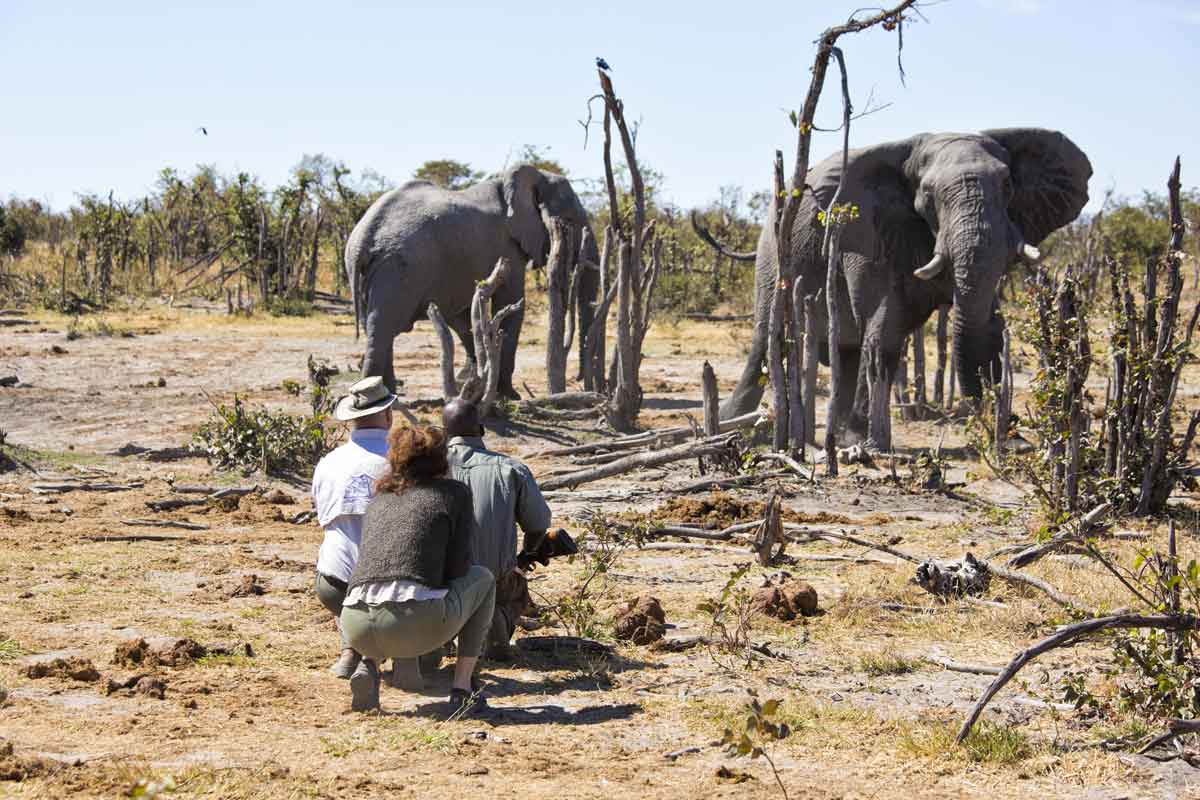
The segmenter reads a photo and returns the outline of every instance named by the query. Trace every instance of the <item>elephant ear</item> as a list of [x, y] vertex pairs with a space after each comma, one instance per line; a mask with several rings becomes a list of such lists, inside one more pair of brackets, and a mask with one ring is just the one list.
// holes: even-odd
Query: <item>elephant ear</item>
[[983, 135], [994, 140], [1007, 150], [1014, 193], [1009, 208], [1010, 215], [1029, 244], [1037, 245], [1052, 232], [1075, 219], [1088, 201], [1087, 183], [1092, 174], [1091, 164], [1080, 148], [1059, 131], [1033, 128], [1011, 128], [982, 131]]
[[[920, 267], [932, 257], [934, 236], [927, 221], [914, 208], [914, 181], [907, 173], [911, 165], [909, 159], [925, 137], [919, 135], [911, 138], [852, 150], [849, 154], [843, 195], [844, 201], [857, 204], [860, 208], [860, 219], [850, 225], [866, 225], [874, 230], [880, 250], [876, 257], [906, 266], [909, 272]], [[818, 203], [824, 208], [835, 193], [841, 171], [840, 155], [836, 155], [821, 164], [819, 179], [815, 187]]]
[[544, 178], [540, 171], [530, 165], [522, 165], [508, 172], [503, 179], [503, 195], [507, 210], [507, 221], [510, 234], [529, 258], [539, 264], [543, 261], [548, 243], [548, 234], [541, 220], [537, 192]]

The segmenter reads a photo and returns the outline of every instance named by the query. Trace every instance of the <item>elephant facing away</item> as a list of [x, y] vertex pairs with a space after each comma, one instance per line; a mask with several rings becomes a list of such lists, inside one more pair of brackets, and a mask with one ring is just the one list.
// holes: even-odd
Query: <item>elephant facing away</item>
[[[363, 376], [380, 375], [392, 390], [397, 386], [393, 363], [393, 340], [399, 333], [411, 331], [415, 322], [426, 317], [427, 304], [435, 302], [470, 358], [474, 356], [469, 307], [478, 281], [486, 279], [501, 256], [508, 259], [512, 267], [507, 280], [492, 299], [494, 310], [523, 298], [527, 261], [544, 268], [549, 248], [549, 235], [541, 218], [542, 210], [575, 226], [588, 226], [587, 214], [567, 178], [522, 164], [460, 191], [447, 190], [425, 181], [412, 181], [377, 198], [356, 225], [347, 241], [345, 261], [356, 312], [356, 335], [361, 318], [367, 337]], [[515, 313], [504, 322], [499, 389], [504, 397], [516, 398], [512, 378], [523, 313]], [[595, 282], [585, 285], [579, 295], [580, 315], [589, 321]]]
[[[881, 407], [869, 408], [868, 363], [876, 358], [886, 387], [891, 385], [905, 339], [941, 305], [954, 304], [955, 368], [965, 396], [980, 398], [983, 380], [998, 374], [1004, 324], [998, 308], [998, 287], [1008, 268], [1020, 258], [1037, 260], [1036, 246], [1054, 230], [1074, 220], [1086, 203], [1091, 166], [1085, 154], [1061, 132], [1034, 128], [986, 130], [978, 134], [932, 133], [850, 151], [840, 202], [857, 204], [860, 214], [842, 230], [843, 278], [839, 283], [840, 342], [836, 342], [846, 380], [858, 379], [854, 390], [844, 390], [835, 418], [854, 441], [866, 439], [868, 416], [887, 415], [887, 392], [874, 399]], [[834, 196], [842, 169], [840, 153], [811, 168], [808, 179], [813, 191], [806, 193], [793, 227], [793, 255], [804, 295], [814, 295], [825, 288], [827, 265], [821, 249], [825, 231], [816, 216]], [[722, 409], [723, 419], [753, 410], [762, 399], [769, 313], [777, 274], [775, 232], [765, 225], [757, 247], [755, 321], [751, 351], [738, 385]], [[816, 303], [822, 362], [828, 364], [826, 303]], [[877, 441], [876, 447], [890, 448], [890, 441]]]

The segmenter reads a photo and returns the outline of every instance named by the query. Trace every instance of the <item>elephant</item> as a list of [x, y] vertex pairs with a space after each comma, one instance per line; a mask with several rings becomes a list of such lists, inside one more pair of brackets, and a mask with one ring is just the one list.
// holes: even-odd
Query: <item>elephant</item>
[[[411, 331], [415, 322], [426, 317], [429, 302], [436, 302], [449, 327], [456, 333], [470, 359], [475, 356], [469, 309], [477, 282], [487, 278], [499, 258], [506, 258], [511, 266], [507, 280], [492, 298], [495, 310], [524, 297], [526, 263], [544, 268], [549, 249], [549, 237], [541, 212], [566, 220], [571, 226], [588, 227], [588, 214], [566, 177], [521, 164], [462, 190], [449, 190], [426, 181], [411, 181], [379, 197], [362, 216], [346, 242], [345, 262], [355, 310], [357, 336], [361, 319], [367, 338], [363, 376], [381, 376], [389, 388], [396, 390], [392, 343], [399, 333]], [[517, 398], [512, 379], [523, 313], [518, 310], [502, 323], [503, 334], [499, 386], [502, 397]], [[589, 276], [580, 283], [578, 313], [582, 332], [589, 327], [598, 281]]]
[[[842, 280], [837, 282], [840, 338], [836, 343], [844, 376], [858, 381], [853, 390], [842, 391], [834, 419], [850, 441], [863, 441], [868, 436], [868, 419], [887, 414], [887, 390], [871, 403], [869, 363], [882, 371], [883, 387], [891, 387], [905, 339], [939, 307], [954, 304], [954, 366], [965, 397], [980, 399], [984, 381], [997, 377], [1005, 323], [999, 312], [998, 291], [1001, 280], [1015, 261], [1038, 259], [1037, 245], [1055, 230], [1075, 219], [1088, 201], [1087, 184], [1093, 170], [1086, 155], [1061, 132], [1035, 128], [982, 130], [979, 134], [923, 133], [906, 139], [849, 151], [839, 204], [857, 204], [858, 214], [841, 228]], [[792, 230], [792, 252], [803, 297], [817, 294], [826, 286], [827, 258], [822, 251], [825, 230], [817, 216], [832, 200], [843, 171], [841, 152], [813, 167]], [[762, 400], [769, 314], [776, 286], [777, 248], [774, 228], [765, 224], [757, 245], [754, 331], [749, 356], [736, 389], [720, 411], [723, 419], [752, 411]], [[825, 300], [815, 304], [821, 363], [829, 364], [828, 315]], [[869, 443], [881, 448], [891, 447], [887, 440]], [[774, 202], [767, 219], [775, 219]]]

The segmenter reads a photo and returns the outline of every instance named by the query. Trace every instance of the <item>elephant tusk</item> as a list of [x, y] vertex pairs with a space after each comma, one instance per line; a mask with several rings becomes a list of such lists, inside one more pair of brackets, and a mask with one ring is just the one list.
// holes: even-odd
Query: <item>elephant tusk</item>
[[1037, 248], [1023, 241], [1018, 250], [1019, 257], [1024, 261], [1031, 264], [1035, 264], [1039, 262], [1041, 258], [1041, 253]]
[[937, 276], [944, 268], [948, 259], [943, 255], [938, 253], [924, 266], [914, 271], [914, 276], [923, 280], [929, 280]]

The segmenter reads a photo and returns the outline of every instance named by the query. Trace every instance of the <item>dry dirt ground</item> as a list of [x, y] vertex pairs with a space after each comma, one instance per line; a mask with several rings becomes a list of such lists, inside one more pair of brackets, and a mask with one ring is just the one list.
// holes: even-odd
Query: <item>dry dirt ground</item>
[[[815, 586], [823, 613], [788, 624], [755, 617], [750, 637], [782, 657], [748, 656], [702, 647], [676, 654], [608, 640], [609, 653], [547, 652], [519, 647], [512, 662], [485, 664], [482, 674], [496, 712], [485, 720], [446, 721], [447, 664], [422, 696], [384, 688], [382, 714], [351, 714], [348, 687], [326, 671], [337, 650], [334, 626], [310, 590], [320, 529], [287, 521], [309, 505], [303, 488], [262, 477], [214, 473], [201, 458], [160, 463], [106, 454], [128, 443], [153, 447], [184, 445], [215, 403], [239, 394], [254, 403], [300, 410], [304, 403], [280, 388], [285, 379], [304, 381], [308, 353], [342, 366], [341, 386], [362, 352], [345, 317], [230, 319], [221, 314], [151, 305], [78, 322], [79, 338], [67, 340], [68, 318], [33, 314], [35, 325], [0, 328], [0, 374], [17, 373], [28, 388], [0, 388], [0, 426], [42, 474], [19, 470], [0, 474], [0, 739], [0, 797], [115, 797], [134, 792], [140, 782], [168, 782], [165, 796], [233, 798], [486, 796], [644, 798], [782, 796], [766, 761], [737, 758], [714, 744], [725, 726], [743, 726], [748, 692], [779, 700], [794, 734], [770, 749], [789, 797], [1191, 797], [1200, 778], [1183, 760], [1162, 764], [1107, 748], [1104, 742], [1146, 733], [1133, 719], [1098, 724], [1059, 704], [1054, 681], [1066, 668], [1090, 669], [1094, 686], [1111, 655], [1096, 647], [1054, 652], [999, 695], [973, 748], [953, 747], [952, 732], [991, 677], [946, 671], [925, 656], [996, 665], [1067, 618], [1042, 596], [996, 583], [987, 597], [1000, 605], [937, 604], [911, 583], [912, 566], [856, 547], [800, 541], [788, 547], [799, 560], [783, 568]], [[919, 491], [884, 468], [849, 467], [837, 481], [776, 483], [794, 520], [945, 558], [989, 551], [1031, 535], [1022, 493], [992, 478], [966, 454], [960, 425], [897, 421], [895, 435], [902, 454], [929, 448], [944, 435], [956, 488], [949, 495]], [[644, 550], [629, 549], [594, 586], [594, 628], [606, 639], [618, 603], [647, 593], [661, 600], [672, 638], [709, 632], [699, 603], [718, 597], [731, 572], [752, 559], [743, 545], [690, 546], [664, 539]], [[692, 323], [657, 326], [647, 346], [645, 427], [663, 427], [699, 414], [699, 365], [709, 358], [727, 392], [738, 373], [748, 327]], [[706, 522], [701, 504], [664, 506], [667, 490], [697, 478], [695, 461], [598, 482], [552, 498], [557, 522], [579, 534], [585, 513], [647, 512], [661, 522]], [[565, 429], [520, 419], [489, 435], [492, 446], [526, 458], [539, 476], [566, 468], [566, 460], [539, 455], [558, 441], [595, 438], [582, 422]], [[171, 482], [282, 488], [296, 502], [279, 506], [254, 493], [236, 502], [153, 513], [145, 503], [177, 496]], [[1069, 558], [1049, 558], [1030, 569], [1096, 609], [1125, 601], [1104, 575]], [[440, 395], [433, 333], [424, 328], [398, 339], [396, 361], [410, 399]], [[569, 595], [587, 566], [582, 559], [537, 571], [530, 588], [545, 606]], [[133, 491], [39, 495], [31, 485], [60, 476], [144, 484]], [[533, 312], [520, 353], [517, 381], [542, 392], [540, 312]], [[189, 638], [211, 651], [137, 663], [115, 659], [116, 650], [140, 639], [159, 649]], [[765, 494], [756, 487], [721, 497], [727, 521]], [[123, 521], [149, 518], [197, 523], [196, 530], [139, 527]], [[29, 668], [58, 658], [77, 666], [35, 678]], [[742, 581], [751, 590], [777, 569], [754, 566]], [[531, 636], [565, 633], [551, 613]], [[1198, 549], [1190, 531], [1181, 545], [1186, 559]], [[69, 659], [90, 659], [97, 677]], [[1114, 552], [1131, 559], [1135, 541]]]

